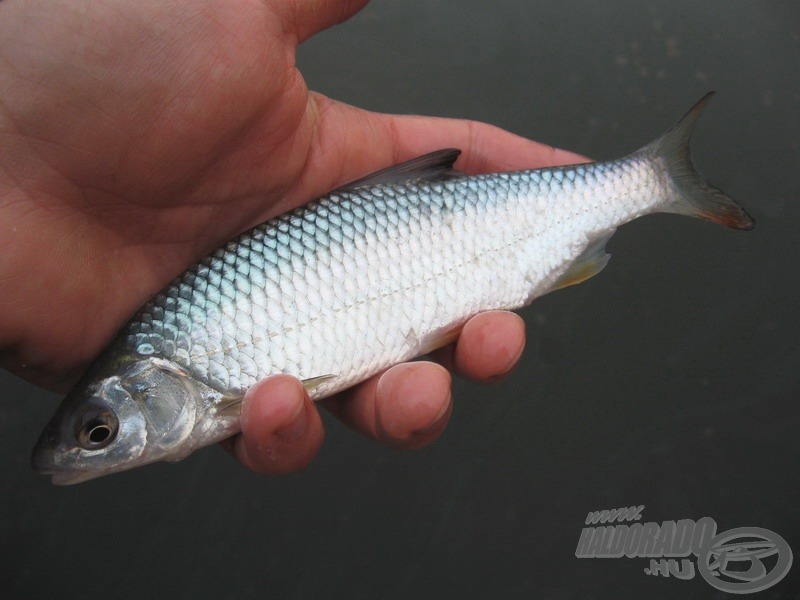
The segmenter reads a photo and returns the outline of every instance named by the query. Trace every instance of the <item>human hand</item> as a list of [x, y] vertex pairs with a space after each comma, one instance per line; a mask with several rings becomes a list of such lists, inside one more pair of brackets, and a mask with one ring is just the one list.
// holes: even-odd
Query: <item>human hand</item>
[[[0, 2], [0, 215], [0, 364], [27, 379], [54, 389], [66, 389], [140, 305], [189, 265], [241, 231], [364, 174], [441, 147], [462, 147], [458, 168], [468, 172], [529, 168], [583, 160], [576, 155], [527, 141], [487, 125], [464, 121], [370, 113], [309, 92], [294, 62], [297, 43], [357, 12], [367, 1], [311, 0], [146, 1], [133, 4], [122, 0]], [[394, 445], [417, 447], [434, 439], [443, 428], [450, 410], [449, 372], [432, 362], [399, 366], [323, 404], [356, 429]], [[243, 436], [232, 442], [237, 456], [253, 469], [276, 472], [294, 469], [311, 458], [323, 435], [317, 412], [294, 384], [278, 376], [258, 385], [249, 393], [243, 407]], [[488, 381], [510, 370], [521, 352], [525, 337], [520, 318], [509, 313], [487, 313], [469, 321], [455, 347], [437, 353], [444, 364], [473, 379]], [[302, 401], [307, 421], [302, 433], [274, 444], [275, 431], [288, 422]]]

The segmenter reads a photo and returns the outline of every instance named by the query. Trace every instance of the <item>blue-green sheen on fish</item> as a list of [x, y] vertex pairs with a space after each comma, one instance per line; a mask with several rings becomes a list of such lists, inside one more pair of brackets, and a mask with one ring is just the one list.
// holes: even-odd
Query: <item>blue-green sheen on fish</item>
[[195, 450], [237, 433], [240, 402], [248, 387], [271, 374], [287, 373], [302, 379], [315, 400], [349, 387], [389, 367], [451, 342], [467, 319], [483, 310], [520, 308], [549, 291], [585, 280], [600, 271], [608, 260], [604, 244], [619, 226], [646, 213], [663, 212], [691, 215], [736, 228], [750, 229], [754, 222], [740, 206], [704, 180], [693, 168], [688, 151], [689, 137], [710, 93], [661, 138], [620, 160], [545, 169], [467, 176], [452, 169], [459, 150], [442, 150], [384, 170], [339, 189], [314, 202], [262, 224], [226, 244], [189, 269], [139, 310], [69, 395], [43, 433], [34, 452], [34, 466], [60, 484], [73, 483], [160, 460], [179, 460]]

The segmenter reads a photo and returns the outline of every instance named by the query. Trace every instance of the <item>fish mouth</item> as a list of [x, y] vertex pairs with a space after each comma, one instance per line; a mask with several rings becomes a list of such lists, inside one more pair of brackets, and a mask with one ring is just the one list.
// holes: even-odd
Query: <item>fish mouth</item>
[[34, 470], [41, 474], [51, 474], [55, 473], [59, 470], [56, 464], [54, 453], [50, 446], [41, 439], [32, 452], [31, 461], [31, 465]]
[[80, 483], [103, 476], [108, 473], [106, 471], [74, 469], [66, 468], [57, 464], [55, 457], [55, 452], [48, 448], [36, 448], [32, 456], [32, 466], [35, 471], [41, 475], [50, 476], [52, 484], [60, 486], [65, 486]]
[[61, 486], [76, 484], [98, 477], [104, 474], [103, 472], [64, 468], [55, 457], [58, 455], [58, 448], [53, 446], [46, 431], [37, 444], [33, 451], [31, 459], [31, 466], [38, 473], [42, 475], [50, 476], [53, 484]]
[[65, 486], [81, 483], [101, 476], [103, 473], [90, 472], [86, 471], [61, 471], [57, 472], [42, 472], [42, 474], [51, 476], [51, 481], [52, 485]]
[[43, 460], [34, 454], [33, 467], [40, 475], [50, 476], [52, 485], [66, 486], [84, 482], [101, 476], [106, 474], [102, 472], [62, 469], [55, 466], [50, 461], [46, 466], [42, 464]]

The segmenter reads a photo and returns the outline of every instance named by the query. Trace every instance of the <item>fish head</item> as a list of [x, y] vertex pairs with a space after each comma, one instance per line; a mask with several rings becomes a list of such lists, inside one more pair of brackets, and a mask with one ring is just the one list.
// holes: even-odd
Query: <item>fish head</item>
[[213, 392], [171, 362], [156, 358], [115, 361], [114, 369], [94, 369], [67, 396], [43, 432], [33, 452], [32, 465], [39, 473], [52, 475], [53, 484], [65, 486], [161, 460], [181, 460], [198, 446], [194, 433], [205, 404], [213, 403]]

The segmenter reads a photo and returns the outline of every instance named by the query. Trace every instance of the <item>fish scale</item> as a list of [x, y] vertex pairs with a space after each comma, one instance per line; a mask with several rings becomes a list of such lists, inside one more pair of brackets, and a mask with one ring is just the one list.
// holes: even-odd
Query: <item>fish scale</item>
[[200, 380], [227, 395], [241, 395], [258, 380], [275, 373], [288, 373], [304, 379], [330, 374], [336, 379], [311, 391], [314, 398], [339, 391], [391, 365], [437, 346], [431, 336], [457, 327], [480, 310], [519, 308], [544, 290], [584, 250], [590, 238], [666, 201], [667, 191], [646, 159], [626, 160], [591, 165], [458, 178], [446, 181], [389, 184], [333, 193], [301, 209], [262, 224], [205, 258], [143, 307], [124, 332], [124, 345], [136, 355], [171, 360]]
[[459, 329], [473, 314], [492, 309], [515, 309], [552, 290], [583, 281], [601, 271], [608, 259], [604, 246], [617, 227], [641, 215], [656, 212], [686, 214], [740, 229], [752, 228], [754, 222], [739, 205], [702, 179], [690, 161], [687, 142], [708, 95], [660, 139], [617, 161], [535, 170], [468, 176], [452, 170], [458, 150], [437, 151], [358, 180], [311, 203], [253, 228], [195, 264], [142, 307], [66, 398], [43, 433], [34, 451], [34, 466], [60, 484], [74, 483], [158, 460], [178, 460], [198, 449], [238, 432], [241, 400], [248, 388], [267, 376], [283, 372], [300, 378], [315, 400], [349, 387], [390, 366], [428, 352], [454, 340]]

